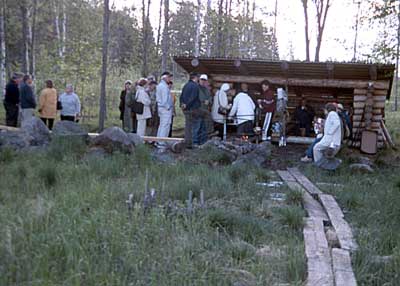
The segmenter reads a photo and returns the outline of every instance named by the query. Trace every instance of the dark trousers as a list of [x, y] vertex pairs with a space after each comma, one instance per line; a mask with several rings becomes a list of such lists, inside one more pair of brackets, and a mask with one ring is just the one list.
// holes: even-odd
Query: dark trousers
[[253, 135], [253, 124], [254, 124], [252, 120], [249, 120], [242, 123], [237, 126], [237, 135], [240, 136], [249, 136]]
[[6, 125], [9, 126], [13, 127], [17, 127], [18, 121], [19, 110], [18, 105], [11, 103], [4, 102], [4, 105], [6, 113]]
[[64, 121], [71, 121], [75, 122], [75, 116], [67, 116], [61, 115], [61, 120]]
[[222, 138], [220, 139], [223, 140], [223, 136], [224, 124], [216, 122], [214, 122], [214, 130], [218, 132], [218, 137]]
[[42, 118], [42, 117], [40, 118], [49, 129], [52, 130], [54, 122], [54, 119], [46, 118]]
[[184, 111], [185, 119], [185, 130], [184, 134], [186, 147], [192, 147], [193, 142], [193, 132], [192, 128], [193, 116], [192, 111]]
[[131, 113], [132, 119], [132, 133], [136, 133], [137, 131], [137, 122], [136, 113], [131, 112], [133, 113]]
[[174, 116], [172, 116], [171, 121], [170, 129], [168, 137], [172, 138], [170, 137], [172, 137], [172, 132], [173, 124]]

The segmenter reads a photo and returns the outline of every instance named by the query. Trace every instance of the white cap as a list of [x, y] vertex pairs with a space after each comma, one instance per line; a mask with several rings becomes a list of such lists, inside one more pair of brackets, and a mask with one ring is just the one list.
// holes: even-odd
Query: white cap
[[208, 80], [208, 76], [206, 74], [202, 74], [200, 77], [201, 80], [206, 80], [207, 81]]

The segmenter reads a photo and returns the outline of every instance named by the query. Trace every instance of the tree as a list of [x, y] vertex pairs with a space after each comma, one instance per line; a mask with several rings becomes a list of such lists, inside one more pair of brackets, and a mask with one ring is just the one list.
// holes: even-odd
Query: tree
[[308, 0], [300, 0], [302, 1], [304, 14], [305, 20], [305, 33], [306, 51], [306, 61], [310, 61], [310, 44], [309, 31], [309, 27], [308, 8]]
[[217, 57], [221, 57], [222, 56], [223, 34], [223, 6], [224, 0], [219, 0], [218, 5], [218, 19], [217, 24], [218, 22], [217, 31], [217, 36], [216, 53]]
[[207, 0], [207, 5], [206, 14], [205, 25], [206, 43], [206, 53], [207, 57], [211, 57], [211, 34], [212, 18], [211, 11], [212, 13], [211, 4], [211, 0]]
[[0, 98], [2, 98], [5, 90], [6, 80], [6, 51], [5, 30], [5, 2], [6, 1], [2, 0], [0, 2]]
[[106, 89], [107, 67], [108, 48], [109, 30], [109, 21], [110, 15], [109, 4], [109, 0], [104, 0], [104, 4], [103, 27], [103, 31], [102, 54], [102, 60], [101, 83], [101, 90], [100, 101], [99, 124], [99, 131], [101, 132], [104, 128], [105, 119], [106, 115]]
[[29, 46], [30, 54], [30, 66], [29, 70], [32, 75], [35, 75], [36, 71], [36, 58], [35, 47], [36, 41], [35, 43], [36, 37], [36, 20], [37, 12], [38, 0], [33, 0], [32, 15], [32, 22], [30, 32], [30, 48]]
[[194, 55], [195, 57], [199, 57], [200, 53], [200, 35], [201, 17], [201, 0], [197, 0], [196, 20], [196, 27], [195, 46], [195, 50]]
[[164, 25], [162, 43], [162, 62], [161, 66], [163, 72], [167, 70], [167, 61], [169, 53], [169, 19], [170, 21], [169, 12], [169, 0], [164, 0]]
[[30, 10], [28, 6], [28, 4], [25, 0], [20, 2], [20, 6], [22, 21], [22, 35], [23, 51], [23, 55], [22, 70], [25, 74], [29, 73], [29, 50], [31, 39], [30, 40], [31, 34], [31, 28], [29, 19], [30, 17]]
[[322, 43], [323, 34], [325, 27], [327, 17], [329, 8], [330, 8], [330, 0], [313, 0], [316, 7], [317, 13], [317, 42], [315, 56], [315, 61], [319, 63], [320, 55], [320, 51]]

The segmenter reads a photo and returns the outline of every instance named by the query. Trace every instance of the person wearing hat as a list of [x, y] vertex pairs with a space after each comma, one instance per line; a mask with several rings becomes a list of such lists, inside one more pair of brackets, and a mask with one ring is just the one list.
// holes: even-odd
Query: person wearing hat
[[[173, 113], [173, 103], [170, 90], [168, 84], [171, 80], [172, 74], [168, 72], [164, 72], [161, 77], [161, 80], [156, 89], [156, 93], [157, 109], [160, 121], [157, 133], [157, 137], [168, 137], [171, 125]], [[160, 148], [166, 148], [165, 142], [158, 142], [157, 145]]]
[[147, 84], [147, 80], [143, 78], [138, 81], [138, 84], [136, 94], [136, 101], [142, 103], [143, 105], [143, 113], [141, 114], [136, 114], [137, 122], [137, 135], [141, 136], [145, 136], [146, 132], [146, 127], [147, 119], [152, 118], [150, 106], [151, 104], [151, 100], [148, 94], [145, 89], [145, 85]]
[[200, 118], [201, 122], [200, 131], [200, 145], [205, 143], [208, 138], [208, 134], [211, 134], [213, 131], [213, 121], [211, 117], [211, 113], [210, 113], [212, 102], [212, 96], [209, 87], [208, 81], [208, 77], [205, 73], [200, 76], [199, 87], [199, 98], [201, 103], [200, 112]]
[[192, 147], [200, 144], [200, 137], [199, 137], [201, 126], [200, 110], [201, 104], [199, 96], [199, 85], [198, 83], [199, 79], [199, 75], [196, 73], [191, 73], [189, 80], [184, 86], [181, 93], [180, 100], [180, 105], [184, 113], [185, 117], [185, 143], [187, 148], [192, 148]]
[[19, 73], [14, 73], [11, 78], [5, 89], [5, 97], [3, 102], [6, 113], [6, 126], [17, 127], [19, 110], [20, 97], [19, 90], [19, 85], [22, 80], [23, 75]]
[[121, 91], [120, 96], [120, 102], [119, 106], [120, 114], [120, 119], [122, 122], [122, 128], [126, 131], [131, 131], [132, 129], [131, 109], [130, 108], [126, 103], [126, 97], [132, 85], [132, 81], [128, 80], [126, 80], [124, 85], [124, 89]]
[[152, 80], [148, 82], [148, 84], [146, 90], [151, 100], [150, 108], [152, 117], [148, 120], [147, 119], [148, 130], [149, 128], [148, 134], [151, 136], [157, 136], [157, 131], [159, 124], [159, 120], [157, 108], [156, 93], [157, 82], [154, 80]]

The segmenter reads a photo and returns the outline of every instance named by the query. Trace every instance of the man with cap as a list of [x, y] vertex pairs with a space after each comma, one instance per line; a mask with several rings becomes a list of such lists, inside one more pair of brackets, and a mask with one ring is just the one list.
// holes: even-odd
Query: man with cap
[[19, 73], [14, 73], [11, 78], [8, 84], [6, 85], [4, 102], [3, 103], [5, 108], [6, 114], [6, 126], [17, 127], [19, 110], [20, 97], [19, 90], [19, 85], [22, 79], [23, 75]]
[[200, 144], [200, 138], [201, 120], [200, 111], [201, 103], [199, 95], [199, 75], [196, 73], [191, 73], [189, 80], [184, 86], [180, 98], [180, 105], [184, 113], [185, 117], [185, 143], [187, 148], [191, 148]]
[[126, 80], [124, 85], [124, 89], [121, 91], [120, 98], [119, 111], [120, 109], [120, 119], [122, 122], [122, 127], [124, 130], [129, 132], [132, 131], [132, 126], [131, 111], [130, 107], [126, 104], [126, 97], [129, 92], [132, 85], [132, 81], [128, 80]]
[[199, 87], [199, 98], [201, 103], [200, 112], [200, 118], [201, 122], [200, 131], [200, 145], [205, 143], [208, 138], [208, 134], [211, 134], [213, 131], [213, 121], [211, 117], [211, 113], [210, 112], [212, 104], [212, 96], [209, 87], [208, 81], [208, 77], [205, 73], [200, 76]]
[[[171, 126], [171, 122], [173, 114], [173, 103], [168, 84], [171, 80], [172, 74], [168, 72], [164, 72], [161, 76], [161, 80], [156, 89], [156, 98], [158, 115], [160, 120], [159, 127], [157, 133], [157, 137], [168, 137], [169, 131]], [[160, 142], [156, 145], [161, 148], [166, 148], [165, 142]]]

